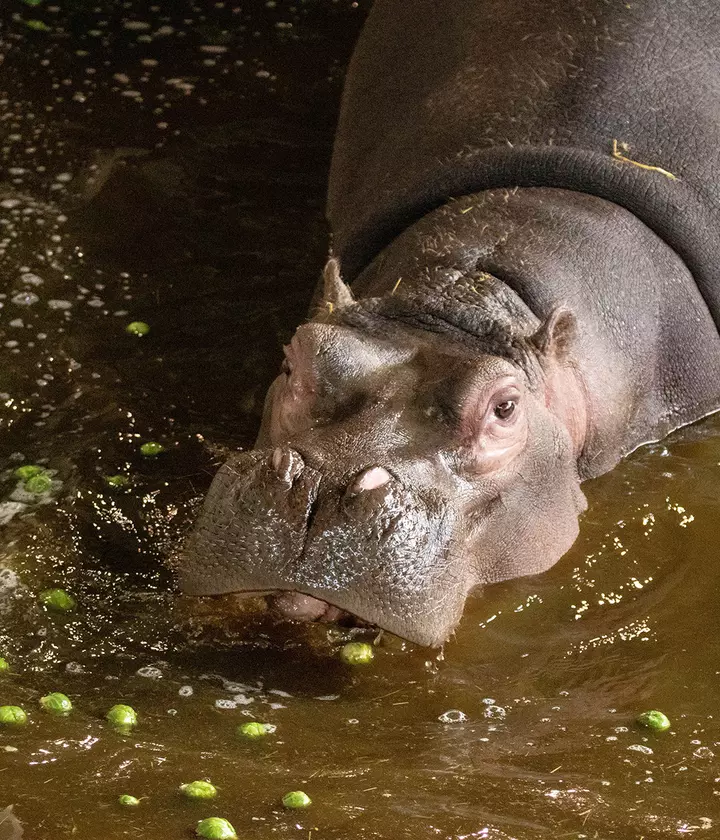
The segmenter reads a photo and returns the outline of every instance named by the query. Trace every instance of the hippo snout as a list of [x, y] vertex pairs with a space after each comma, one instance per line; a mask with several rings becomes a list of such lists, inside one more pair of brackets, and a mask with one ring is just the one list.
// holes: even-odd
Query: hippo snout
[[255, 450], [235, 456], [218, 470], [197, 522], [182, 551], [178, 572], [180, 588], [189, 595], [203, 596], [233, 593], [268, 594], [275, 612], [289, 619], [334, 621], [346, 613], [422, 644], [441, 644], [458, 621], [469, 585], [455, 577], [447, 560], [453, 515], [433, 497], [428, 500], [410, 489], [381, 465], [360, 466], [338, 480], [309, 465], [297, 450], [280, 446], [271, 450]]

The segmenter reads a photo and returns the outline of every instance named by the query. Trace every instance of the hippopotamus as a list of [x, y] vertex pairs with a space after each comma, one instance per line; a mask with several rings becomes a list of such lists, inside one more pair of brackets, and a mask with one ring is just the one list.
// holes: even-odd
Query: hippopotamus
[[179, 585], [189, 595], [266, 594], [280, 614], [307, 620], [334, 620], [347, 615], [421, 645], [440, 646], [453, 634], [469, 593], [495, 582], [548, 570], [573, 544], [586, 503], [580, 484], [609, 470], [634, 449], [720, 408], [720, 142], [720, 10], [713, 0], [634, 0], [375, 0], [349, 65], [330, 170], [328, 206], [332, 251], [311, 313], [285, 348], [282, 370], [270, 388], [255, 449], [235, 454], [219, 469], [179, 562]]

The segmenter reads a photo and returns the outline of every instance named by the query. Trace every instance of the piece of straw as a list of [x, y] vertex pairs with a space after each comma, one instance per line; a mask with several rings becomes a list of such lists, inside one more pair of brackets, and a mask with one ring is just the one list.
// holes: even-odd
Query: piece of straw
[[628, 150], [629, 147], [625, 143], [619, 144], [617, 140], [613, 138], [613, 142], [612, 156], [618, 160], [649, 171], [655, 171], [663, 175], [672, 180], [677, 180], [677, 176], [667, 170], [657, 166], [646, 164], [633, 160], [622, 153], [617, 146], [621, 145], [623, 149]]

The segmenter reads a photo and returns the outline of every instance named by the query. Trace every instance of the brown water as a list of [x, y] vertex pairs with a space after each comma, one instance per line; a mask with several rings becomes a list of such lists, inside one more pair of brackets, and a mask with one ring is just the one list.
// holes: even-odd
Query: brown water
[[[368, 2], [231, 2], [49, 0], [37, 7], [5, 0], [0, 15], [0, 304], [0, 519], [0, 653], [11, 661], [13, 674], [0, 678], [0, 703], [22, 704], [31, 719], [25, 728], [0, 732], [0, 809], [12, 803], [29, 840], [142, 837], [166, 840], [190, 837], [199, 818], [222, 814], [244, 838], [419, 840], [720, 837], [720, 562], [720, 420], [711, 420], [639, 452], [612, 474], [586, 487], [591, 505], [575, 548], [549, 574], [493, 587], [469, 605], [460, 631], [439, 657], [384, 636], [371, 666], [351, 669], [337, 660], [340, 632], [188, 617], [187, 606], [172, 596], [164, 562], [186, 531], [224, 448], [250, 445], [264, 392], [279, 362], [279, 347], [303, 316], [325, 252], [324, 188], [342, 72]], [[54, 472], [53, 489], [43, 497], [24, 494], [12, 472], [21, 463], [42, 463]], [[37, 593], [48, 586], [63, 586], [79, 599], [76, 612], [57, 616], [37, 606]], [[221, 791], [212, 804], [184, 803], [175, 792], [180, 782], [210, 778]], [[117, 701], [133, 704], [141, 721], [131, 736], [114, 732], [102, 716]], [[674, 721], [669, 733], [650, 735], [632, 725], [638, 711], [659, 707]], [[64, 691], [75, 703], [71, 717], [58, 719], [41, 712], [36, 700], [49, 691]], [[262, 743], [246, 743], [233, 734], [237, 723], [256, 719], [278, 726]], [[314, 799], [308, 812], [287, 812], [278, 801], [286, 791], [300, 788]], [[151, 334], [139, 339], [123, 331], [131, 319], [149, 322]], [[145, 459], [138, 446], [149, 439], [165, 444], [165, 454]], [[120, 473], [132, 479], [126, 490], [109, 488], [103, 477]], [[144, 798], [135, 810], [116, 804], [123, 792]]]

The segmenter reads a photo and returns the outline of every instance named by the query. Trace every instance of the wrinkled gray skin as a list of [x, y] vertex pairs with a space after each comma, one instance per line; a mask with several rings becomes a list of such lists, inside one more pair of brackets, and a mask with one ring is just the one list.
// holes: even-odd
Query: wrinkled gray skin
[[[322, 299], [286, 349], [283, 370], [270, 389], [255, 450], [237, 455], [219, 470], [180, 562], [180, 585], [188, 594], [268, 593], [286, 617], [332, 620], [346, 612], [421, 644], [440, 645], [452, 634], [470, 589], [547, 569], [574, 543], [585, 502], [579, 483], [609, 469], [635, 448], [720, 407], [720, 278], [720, 251], [717, 125], [720, 120], [720, 14], [710, 3], [646, 0], [626, 6], [593, 0], [376, 0], [350, 66], [332, 166], [328, 207], [336, 256], [326, 266]], [[661, 166], [677, 178], [612, 157], [612, 139], [628, 142], [627, 158]]]

